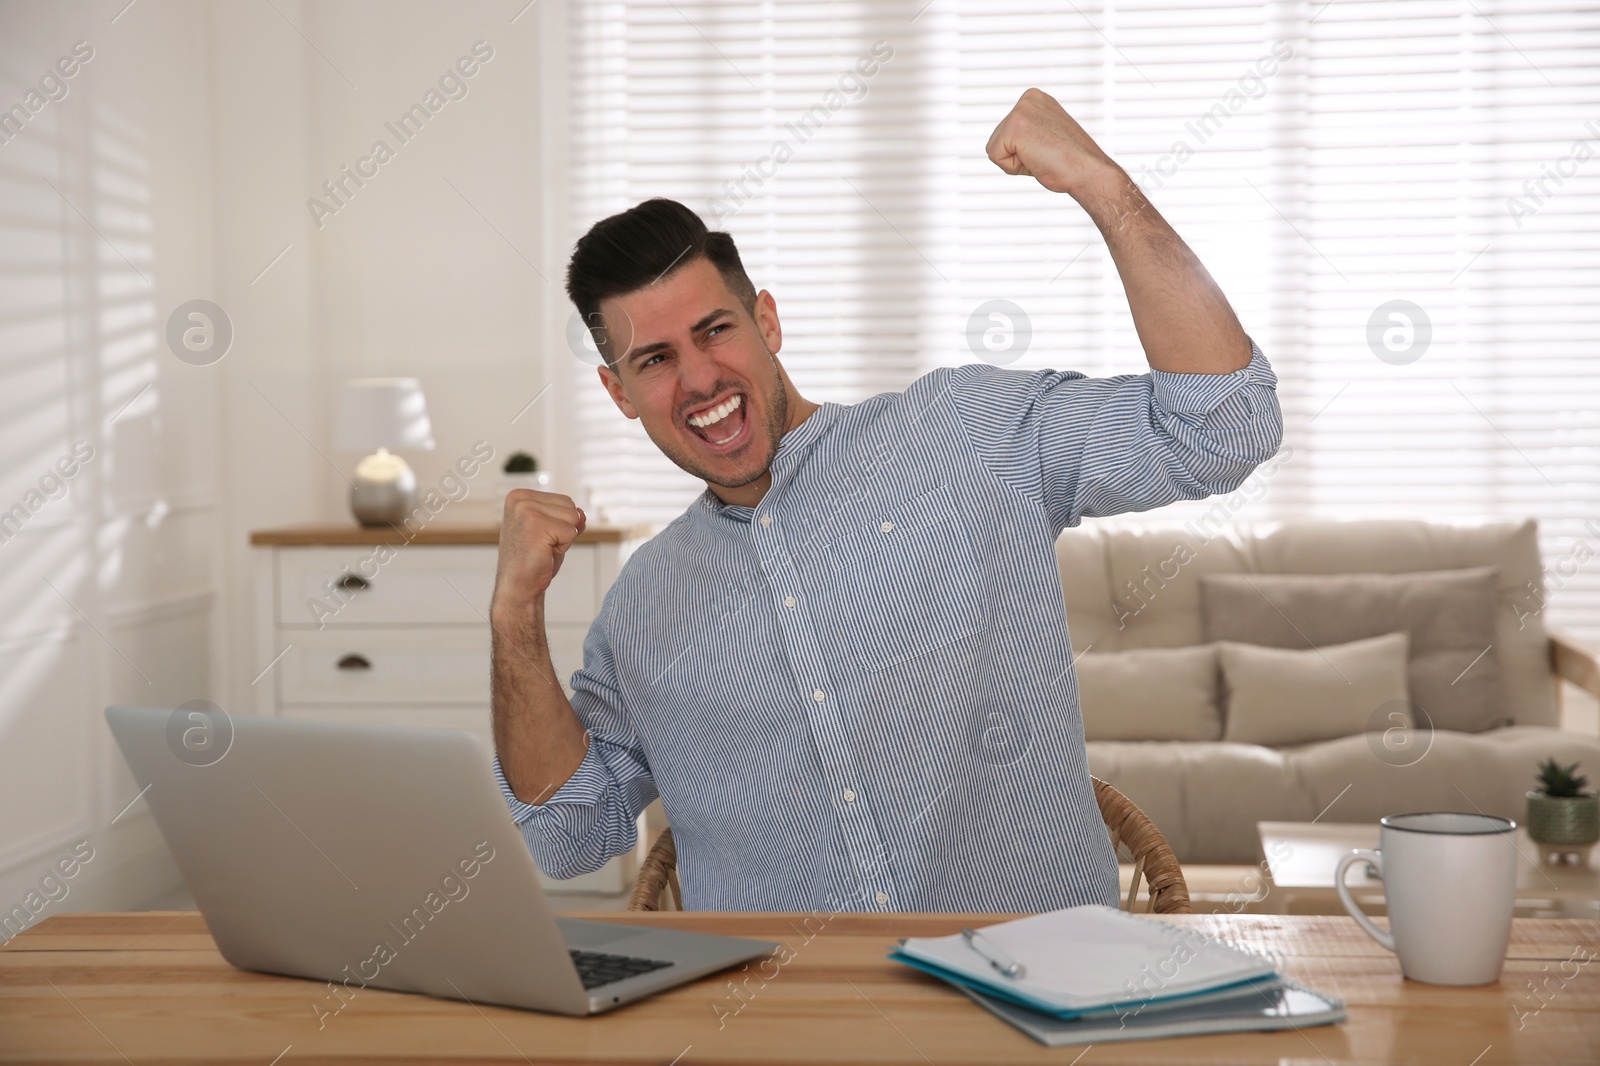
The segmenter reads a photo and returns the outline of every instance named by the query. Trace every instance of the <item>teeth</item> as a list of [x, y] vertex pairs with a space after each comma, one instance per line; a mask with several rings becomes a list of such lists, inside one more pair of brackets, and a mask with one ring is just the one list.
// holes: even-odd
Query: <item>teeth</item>
[[723, 403], [712, 409], [701, 414], [688, 419], [689, 424], [697, 428], [704, 428], [719, 422], [741, 406], [742, 398], [736, 394]]

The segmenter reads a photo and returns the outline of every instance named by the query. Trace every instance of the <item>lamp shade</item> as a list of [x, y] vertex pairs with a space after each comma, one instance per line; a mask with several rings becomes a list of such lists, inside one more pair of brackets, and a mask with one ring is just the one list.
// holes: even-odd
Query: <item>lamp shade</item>
[[335, 431], [335, 448], [348, 451], [368, 451], [380, 448], [432, 450], [435, 446], [424, 395], [417, 378], [371, 378], [350, 380], [345, 383], [340, 394]]

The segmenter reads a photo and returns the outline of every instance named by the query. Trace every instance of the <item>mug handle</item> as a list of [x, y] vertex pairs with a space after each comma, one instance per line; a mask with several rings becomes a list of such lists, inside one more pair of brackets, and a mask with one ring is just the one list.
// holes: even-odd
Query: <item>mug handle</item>
[[1393, 935], [1375, 925], [1356, 903], [1350, 894], [1345, 882], [1346, 871], [1355, 862], [1364, 861], [1376, 868], [1378, 877], [1382, 879], [1382, 856], [1380, 850], [1356, 849], [1346, 854], [1339, 860], [1335, 873], [1335, 886], [1341, 902], [1348, 913], [1366, 933], [1387, 950], [1394, 952], [1396, 947]]

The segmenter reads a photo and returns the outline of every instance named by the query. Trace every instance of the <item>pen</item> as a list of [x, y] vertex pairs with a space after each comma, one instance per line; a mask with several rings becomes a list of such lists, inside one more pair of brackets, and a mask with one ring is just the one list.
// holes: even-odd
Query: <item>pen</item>
[[986, 958], [995, 969], [1003, 975], [1012, 978], [1019, 978], [1025, 976], [1026, 970], [1023, 964], [1013, 959], [1002, 951], [987, 938], [981, 938], [987, 949], [979, 944], [980, 933], [970, 928], [962, 928], [961, 933], [967, 943], [975, 951]]

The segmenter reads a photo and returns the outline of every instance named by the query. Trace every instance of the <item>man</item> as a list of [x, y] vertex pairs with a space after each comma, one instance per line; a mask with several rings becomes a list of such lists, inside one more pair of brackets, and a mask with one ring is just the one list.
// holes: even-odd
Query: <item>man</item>
[[1091, 380], [1076, 372], [1018, 373], [981, 363], [932, 371], [906, 390], [846, 406], [804, 400], [776, 357], [783, 339], [774, 298], [750, 284], [729, 236], [710, 232], [686, 207], [657, 199], [597, 223], [574, 249], [567, 287], [607, 361], [598, 374], [623, 415], [638, 419], [667, 457], [708, 483], [707, 493], [629, 559], [590, 630], [570, 703], [556, 679], [545, 638], [542, 596], [586, 518], [568, 497], [519, 489], [507, 496], [492, 614], [496, 772], [533, 855], [553, 877], [575, 876], [634, 846], [637, 814], [659, 794], [674, 832], [685, 908], [729, 910], [1036, 911], [1117, 900], [1117, 867], [1091, 789], [1053, 540], [1078, 521], [1232, 490], [1276, 450], [1282, 431], [1272, 371], [1201, 264], [1132, 183], [1052, 97], [1031, 88], [993, 132], [987, 154], [1001, 169], [1075, 198], [1101, 229], [1122, 278], [1152, 373]]

